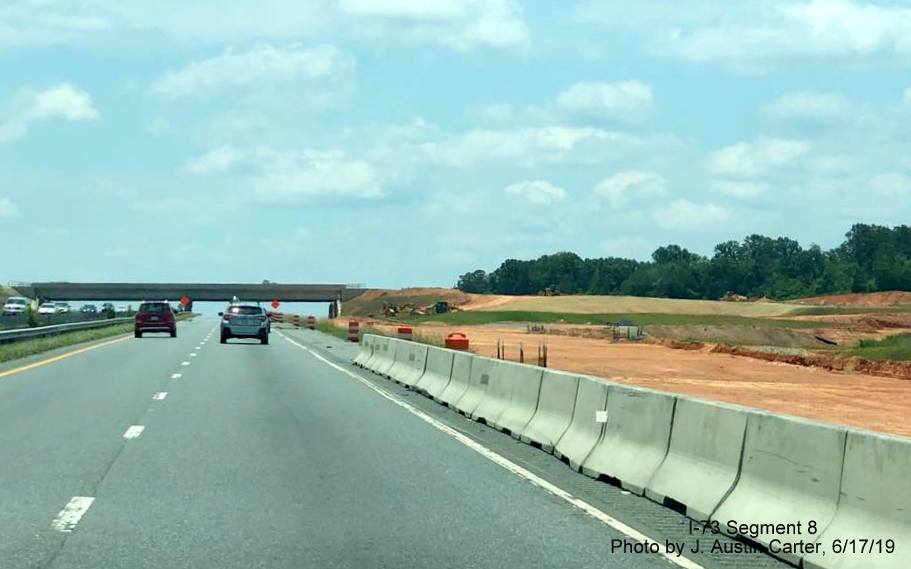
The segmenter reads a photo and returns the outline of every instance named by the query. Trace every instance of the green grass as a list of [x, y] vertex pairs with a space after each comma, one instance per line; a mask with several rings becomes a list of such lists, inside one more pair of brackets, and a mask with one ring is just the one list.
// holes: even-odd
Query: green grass
[[852, 355], [871, 360], [897, 360], [904, 361], [911, 360], [911, 334], [903, 334], [894, 336], [881, 340], [861, 340], [860, 345], [849, 352]]
[[101, 328], [63, 333], [55, 336], [50, 336], [18, 341], [6, 344], [0, 344], [0, 362], [14, 360], [75, 344], [97, 340], [123, 334], [131, 333], [133, 329], [133, 323], [124, 323]]
[[609, 322], [615, 323], [622, 320], [630, 321], [635, 325], [728, 325], [782, 328], [817, 328], [819, 323], [793, 320], [722, 315], [654, 314], [586, 314], [513, 311], [458, 311], [449, 313], [406, 317], [402, 321], [415, 323], [434, 322], [457, 325], [480, 325], [507, 322], [527, 322], [550, 323], [564, 322], [570, 324], [605, 324]]
[[[76, 344], [93, 341], [133, 332], [134, 326], [133, 322], [129, 322], [93, 329], [67, 332], [52, 336], [48, 336], [2, 344], [0, 344], [0, 362], [5, 362]], [[189, 313], [182, 313], [177, 315], [177, 321], [192, 319], [197, 314]]]
[[[346, 329], [340, 328], [334, 325], [332, 321], [323, 319], [317, 319], [316, 329], [321, 332], [334, 336], [343, 340], [347, 340], [348, 333]], [[359, 339], [363, 334], [362, 330], [359, 334]]]
[[911, 312], [911, 306], [905, 305], [892, 305], [894, 306], [872, 307], [854, 307], [846, 306], [842, 307], [836, 306], [808, 306], [797, 309], [790, 314], [795, 316], [812, 315], [843, 315], [866, 314], [885, 314], [904, 313]]

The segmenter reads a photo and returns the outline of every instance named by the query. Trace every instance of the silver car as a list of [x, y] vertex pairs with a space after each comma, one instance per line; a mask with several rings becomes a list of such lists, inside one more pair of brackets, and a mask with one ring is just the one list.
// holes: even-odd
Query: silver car
[[222, 317], [220, 325], [220, 340], [223, 345], [229, 338], [258, 338], [263, 345], [269, 344], [269, 319], [260, 306], [249, 304], [232, 304], [223, 312], [218, 313]]

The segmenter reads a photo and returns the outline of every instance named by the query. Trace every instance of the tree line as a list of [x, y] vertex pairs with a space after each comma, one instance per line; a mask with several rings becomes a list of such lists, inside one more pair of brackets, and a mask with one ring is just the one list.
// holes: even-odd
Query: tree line
[[547, 291], [564, 294], [626, 295], [691, 299], [718, 299], [727, 294], [782, 299], [825, 294], [895, 290], [911, 291], [911, 227], [903, 225], [892, 228], [876, 225], [854, 224], [839, 247], [826, 251], [814, 244], [804, 249], [797, 241], [786, 237], [773, 238], [756, 234], [747, 236], [741, 243], [733, 240], [717, 244], [711, 257], [701, 256], [673, 243], [653, 251], [650, 262], [616, 257], [583, 259], [573, 252], [560, 252], [529, 260], [508, 259], [492, 272], [477, 270], [460, 275], [456, 288], [465, 292], [516, 295], [541, 294]]

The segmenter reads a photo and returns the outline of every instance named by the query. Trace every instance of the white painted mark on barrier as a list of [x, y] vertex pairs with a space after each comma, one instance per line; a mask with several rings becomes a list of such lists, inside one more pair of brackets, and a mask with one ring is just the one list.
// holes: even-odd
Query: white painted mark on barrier
[[145, 427], [141, 425], [131, 425], [124, 434], [122, 438], [129, 439], [134, 439], [139, 437], [143, 432]]
[[54, 530], [68, 533], [72, 531], [76, 526], [95, 500], [95, 497], [82, 497], [78, 496], [72, 498], [53, 520], [51, 525]]
[[[311, 349], [279, 333], [282, 337], [329, 366], [353, 378], [388, 400], [401, 407], [480, 454], [489, 460], [538, 487], [565, 501], [573, 506], [628, 537], [641, 543], [663, 543], [651, 538], [553, 484], [491, 450], [471, 438], [428, 415], [357, 374], [350, 371], [330, 361]], [[674, 564], [685, 569], [706, 569], [705, 567], [687, 558], [661, 548], [657, 554]]]
[[608, 412], [605, 410], [599, 410], [595, 412], [595, 423], [608, 423]]
[[180, 373], [174, 373], [171, 375], [171, 379], [178, 379], [182, 377], [182, 374]]
[[167, 397], [167, 392], [159, 392], [153, 395], [153, 400], [163, 400]]

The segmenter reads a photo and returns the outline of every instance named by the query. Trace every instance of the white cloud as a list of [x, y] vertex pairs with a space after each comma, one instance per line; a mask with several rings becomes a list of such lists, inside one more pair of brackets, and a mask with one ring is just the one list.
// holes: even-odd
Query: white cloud
[[823, 125], [840, 123], [849, 120], [856, 112], [851, 102], [845, 97], [838, 94], [803, 92], [786, 94], [766, 105], [764, 111], [767, 116], [775, 121], [803, 124], [818, 124]]
[[689, 2], [686, 11], [680, 10], [677, 2], [666, 0], [639, 0], [631, 5], [602, 1], [589, 1], [581, 11], [583, 17], [614, 27], [631, 27], [649, 33], [651, 46], [659, 53], [695, 62], [718, 62], [753, 71], [766, 69], [770, 66], [796, 58], [824, 58], [857, 59], [877, 57], [906, 58], [911, 52], [911, 8], [899, 5], [882, 5], [864, 1], [838, 0], [746, 0], [734, 6], [709, 0]]
[[223, 172], [229, 169], [243, 159], [243, 154], [232, 146], [228, 145], [223, 146], [209, 150], [200, 156], [190, 160], [185, 165], [185, 170], [194, 174], [205, 174]]
[[699, 228], [703, 226], [724, 223], [730, 218], [731, 213], [727, 208], [714, 204], [697, 204], [685, 199], [677, 199], [668, 206], [654, 211], [652, 215], [655, 222], [663, 228], [669, 230]]
[[484, 162], [491, 162], [530, 167], [543, 163], [598, 163], [611, 159], [615, 159], [627, 153], [667, 146], [677, 142], [665, 136], [644, 137], [596, 128], [552, 126], [514, 129], [475, 129], [434, 142], [426, 142], [420, 147], [432, 162], [455, 167], [465, 167]]
[[353, 59], [333, 46], [327, 45], [308, 47], [298, 44], [279, 46], [264, 44], [245, 50], [227, 49], [217, 56], [191, 63], [178, 70], [167, 72], [154, 83], [154, 91], [170, 97], [195, 97], [216, 94], [225, 89], [230, 90], [241, 88], [259, 91], [272, 86], [298, 83], [333, 82], [344, 78], [352, 73], [354, 66]]
[[92, 104], [91, 96], [86, 92], [70, 84], [65, 83], [43, 90], [21, 89], [8, 105], [8, 109], [0, 119], [0, 143], [10, 141], [25, 135], [31, 123], [56, 119], [72, 122], [81, 122], [98, 120], [99, 114]]
[[632, 170], [617, 173], [599, 183], [595, 188], [596, 195], [606, 198], [612, 208], [618, 208], [624, 205], [629, 199], [631, 193], [636, 197], [657, 196], [666, 193], [667, 180], [658, 173]]
[[97, 119], [99, 115], [92, 104], [91, 95], [69, 84], [62, 84], [55, 87], [34, 93], [27, 115], [28, 120], [42, 120], [56, 118], [72, 121], [89, 121]]
[[719, 191], [726, 194], [740, 198], [753, 198], [768, 192], [771, 189], [768, 183], [749, 181], [716, 181], [715, 188]]
[[881, 196], [889, 198], [897, 198], [906, 196], [911, 194], [911, 177], [902, 174], [894, 173], [889, 173], [876, 176], [869, 181], [868, 185], [870, 189]]
[[465, 4], [459, 0], [424, 0], [417, 2], [410, 0], [340, 0], [338, 4], [341, 12], [353, 15], [424, 21], [447, 20], [464, 16]]
[[253, 183], [256, 196], [264, 201], [292, 202], [331, 197], [375, 198], [384, 194], [376, 170], [372, 164], [364, 160], [347, 158], [342, 152], [307, 150], [296, 152], [279, 152], [268, 150], [259, 150], [257, 158], [261, 173]]
[[504, 191], [509, 194], [522, 196], [532, 203], [542, 205], [548, 205], [566, 198], [567, 194], [566, 190], [543, 180], [537, 180], [531, 181], [528, 180], [507, 186]]
[[[80, 3], [72, 11], [82, 14], [90, 14], [107, 22], [107, 26], [119, 32], [121, 41], [129, 41], [128, 35], [144, 38], [165, 36], [165, 40], [177, 40], [182, 43], [217, 45], [257, 40], [296, 41], [330, 31], [333, 17], [329, 2], [302, 2], [298, 0], [235, 0], [228, 2], [217, 0], [159, 0], [150, 3], [146, 0], [94, 0]], [[50, 11], [51, 3], [41, 0], [43, 11]], [[92, 38], [86, 33], [79, 37], [85, 40]]]
[[638, 119], [651, 108], [653, 98], [651, 86], [640, 81], [603, 82], [580, 82], [573, 85], [558, 95], [555, 105], [558, 110], [569, 114], [598, 119], [605, 118], [609, 119], [632, 120]]
[[466, 51], [478, 48], [511, 49], [524, 49], [530, 44], [530, 33], [522, 18], [520, 4], [515, 0], [424, 0], [420, 1], [398, 0], [343, 0], [338, 4], [341, 14], [357, 19], [356, 27], [360, 35], [386, 41], [407, 40], [437, 43], [458, 51]]
[[6, 219], [18, 217], [21, 215], [19, 210], [15, 203], [8, 198], [0, 198], [0, 218], [6, 218]]
[[719, 149], [711, 154], [709, 158], [709, 169], [717, 174], [741, 178], [748, 178], [765, 177], [782, 168], [790, 166], [810, 151], [811, 147], [807, 142], [795, 140], [767, 138], [763, 138], [752, 142], [743, 142]]

